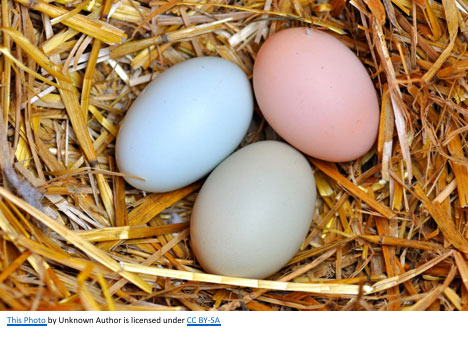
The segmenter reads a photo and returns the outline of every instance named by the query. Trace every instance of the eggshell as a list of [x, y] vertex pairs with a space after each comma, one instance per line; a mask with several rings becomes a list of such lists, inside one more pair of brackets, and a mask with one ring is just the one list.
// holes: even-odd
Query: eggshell
[[196, 200], [193, 210], [190, 229], [192, 248], [199, 262], [207, 272], [223, 275], [251, 278], [263, 278], [269, 276], [285, 265], [297, 252], [307, 233], [313, 217], [316, 197], [316, 188], [312, 169], [302, 154], [287, 144], [275, 141], [262, 141], [247, 146], [237, 151], [221, 163], [210, 175], [205, 182]]
[[216, 57], [199, 57], [182, 62], [170, 68], [149, 84], [134, 102], [128, 111], [118, 133], [116, 145], [116, 158], [120, 171], [144, 178], [146, 181], [126, 177], [127, 182], [137, 188], [152, 192], [161, 192], [173, 190], [188, 185], [206, 175], [238, 146], [245, 134], [251, 121], [253, 110], [253, 95], [248, 78], [240, 68], [232, 62]]
[[292, 145], [307, 154], [320, 159], [339, 162], [353, 160], [363, 155], [370, 150], [376, 139], [379, 121], [379, 106], [375, 88], [364, 66], [353, 52], [339, 40], [326, 33], [307, 28], [291, 28], [276, 33], [263, 44], [259, 51], [254, 65], [253, 78], [254, 92], [260, 108], [266, 119], [276, 132]]

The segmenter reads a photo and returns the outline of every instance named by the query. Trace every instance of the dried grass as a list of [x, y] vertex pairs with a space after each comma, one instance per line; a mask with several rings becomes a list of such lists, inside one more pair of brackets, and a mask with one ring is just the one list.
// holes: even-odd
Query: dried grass
[[[308, 2], [303, 0], [187, 1], [107, 0], [85, 1], [1, 0], [1, 16], [0, 161], [3, 183], [0, 192], [0, 309], [24, 310], [320, 310], [468, 310], [467, 220], [468, 182], [466, 138], [468, 134], [467, 32], [468, 4], [463, 0], [416, 0], [365, 0]], [[378, 143], [366, 156], [353, 162], [334, 164], [309, 158], [315, 170], [319, 197], [316, 216], [301, 249], [286, 267], [266, 281], [204, 274], [191, 253], [188, 228], [191, 209], [202, 181], [173, 192], [147, 195], [125, 184], [115, 165], [114, 146], [119, 124], [129, 106], [148, 82], [172, 65], [194, 56], [217, 55], [237, 63], [250, 77], [258, 46], [270, 35], [286, 27], [308, 25], [323, 30], [340, 39], [356, 53], [368, 69], [382, 101]], [[254, 117], [256, 129], [247, 135], [242, 145], [260, 140], [278, 138], [258, 112]]]

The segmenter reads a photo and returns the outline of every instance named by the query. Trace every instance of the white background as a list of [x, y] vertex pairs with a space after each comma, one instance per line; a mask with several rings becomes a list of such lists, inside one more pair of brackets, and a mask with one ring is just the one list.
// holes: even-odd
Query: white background
[[[155, 337], [159, 338], [180, 337], [232, 337], [234, 333], [240, 337], [284, 337], [288, 338], [311, 337], [357, 337], [361, 338], [372, 337], [384, 338], [421, 337], [427, 338], [431, 337], [466, 336], [466, 330], [463, 324], [467, 322], [465, 314], [461, 312], [327, 312], [320, 311], [286, 312], [126, 312], [24, 312], [6, 311], [0, 313], [0, 337], [61, 337], [101, 338], [126, 337], [132, 338], [141, 337]], [[7, 327], [7, 318], [10, 316], [22, 318], [26, 316], [47, 318], [52, 317], [92, 318], [103, 317], [121, 318], [133, 316], [140, 318], [172, 318], [177, 317], [181, 318], [194, 317], [219, 317], [222, 327], [186, 327], [187, 320], [182, 324], [69, 324], [49, 325], [45, 327]]]

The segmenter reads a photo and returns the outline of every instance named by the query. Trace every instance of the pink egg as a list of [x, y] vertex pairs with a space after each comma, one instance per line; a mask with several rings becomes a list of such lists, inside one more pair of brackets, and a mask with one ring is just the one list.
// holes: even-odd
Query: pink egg
[[256, 58], [253, 74], [253, 85], [258, 104], [267, 121], [279, 135], [296, 148], [313, 157], [329, 161], [342, 162], [356, 159], [368, 152], [375, 142], [379, 123], [379, 104], [374, 86], [364, 66], [353, 52], [339, 40], [326, 33], [307, 28], [291, 28], [276, 33], [263, 44]]

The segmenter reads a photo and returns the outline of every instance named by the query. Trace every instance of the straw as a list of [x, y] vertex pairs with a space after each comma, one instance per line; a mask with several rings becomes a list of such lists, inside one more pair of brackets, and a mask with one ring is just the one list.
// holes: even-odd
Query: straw
[[[135, 0], [55, 1], [1, 0], [0, 93], [0, 164], [1, 170], [0, 209], [0, 310], [237, 310], [241, 311], [328, 310], [468, 310], [468, 166], [467, 150], [468, 94], [467, 5], [464, 1], [402, 0], [325, 0], [317, 3], [303, 0], [256, 1], [215, 1]], [[190, 244], [190, 216], [204, 179], [172, 192], [147, 194], [127, 184], [115, 161], [115, 143], [122, 119], [147, 84], [176, 63], [201, 55], [219, 56], [234, 62], [251, 78], [257, 53], [267, 37], [283, 29], [299, 26], [319, 29], [342, 41], [363, 63], [376, 89], [380, 105], [380, 123], [375, 147], [358, 160], [344, 163], [331, 163], [308, 157], [317, 183], [316, 212], [299, 250], [279, 271], [262, 280], [206, 273], [195, 257]], [[241, 146], [265, 139], [279, 139], [256, 106], [253, 123]]]

